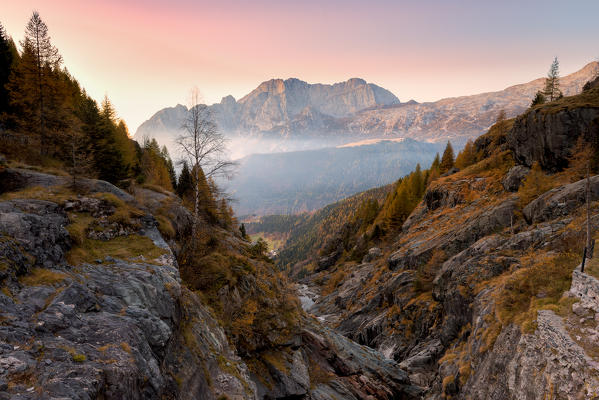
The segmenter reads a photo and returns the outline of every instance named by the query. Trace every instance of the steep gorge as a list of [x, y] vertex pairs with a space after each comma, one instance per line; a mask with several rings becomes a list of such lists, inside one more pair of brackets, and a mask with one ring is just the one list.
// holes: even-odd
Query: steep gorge
[[[452, 173], [431, 183], [422, 200], [400, 229], [382, 240], [371, 242], [371, 248], [360, 263], [342, 254], [333, 265], [320, 263], [317, 257], [311, 264], [301, 263], [291, 269], [313, 302], [308, 312], [321, 318], [337, 331], [359, 343], [375, 348], [406, 370], [412, 381], [424, 389], [423, 398], [505, 399], [596, 398], [599, 394], [597, 347], [598, 317], [596, 260], [592, 259], [584, 274], [579, 271], [584, 239], [585, 181], [567, 167], [577, 138], [582, 136], [596, 149], [596, 139], [599, 135], [599, 91], [595, 88], [574, 96], [532, 108], [514, 120], [511, 130], [501, 133], [495, 128], [474, 143], [483, 160], [461, 171]], [[592, 232], [599, 228], [599, 175], [590, 179]], [[536, 161], [546, 172], [528, 173]], [[534, 186], [539, 173], [547, 184]]]
[[0, 399], [70, 398], [75, 399], [146, 399], [365, 398], [417, 398], [420, 391], [394, 361], [381, 358], [375, 351], [357, 344], [320, 324], [316, 319], [302, 313], [295, 295], [278, 280], [274, 265], [248, 253], [249, 244], [234, 233], [215, 227], [210, 228], [230, 257], [219, 259], [220, 274], [229, 274], [228, 284], [215, 293], [195, 289], [181, 278], [176, 255], [188, 231], [191, 217], [175, 195], [137, 187], [131, 195], [103, 181], [81, 180], [78, 192], [71, 191], [69, 178], [22, 169], [4, 168], [0, 178], [0, 268]]

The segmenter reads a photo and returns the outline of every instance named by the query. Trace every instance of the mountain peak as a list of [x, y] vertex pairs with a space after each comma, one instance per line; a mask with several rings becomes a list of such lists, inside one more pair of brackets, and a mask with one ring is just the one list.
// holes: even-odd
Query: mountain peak
[[236, 103], [236, 102], [235, 98], [231, 95], [229, 95], [222, 98], [220, 104], [225, 105], [231, 105]]
[[358, 78], [349, 78], [346, 83], [349, 85], [355, 86], [366, 85], [367, 83], [364, 79]]

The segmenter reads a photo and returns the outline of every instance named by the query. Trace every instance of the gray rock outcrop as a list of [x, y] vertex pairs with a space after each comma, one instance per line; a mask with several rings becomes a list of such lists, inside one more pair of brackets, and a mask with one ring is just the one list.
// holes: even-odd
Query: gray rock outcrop
[[511, 168], [506, 175], [502, 181], [503, 186], [506, 191], [517, 192], [522, 183], [524, 179], [529, 173], [530, 169], [522, 165], [518, 165]]

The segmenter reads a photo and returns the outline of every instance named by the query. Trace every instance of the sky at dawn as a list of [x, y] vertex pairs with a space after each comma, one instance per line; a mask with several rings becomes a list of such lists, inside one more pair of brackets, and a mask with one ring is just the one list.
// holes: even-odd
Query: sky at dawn
[[4, 0], [0, 6], [0, 22], [17, 43], [22, 39], [26, 24], [33, 10], [37, 10], [49, 28], [53, 43], [59, 50], [67, 67], [92, 97], [100, 101], [106, 93], [133, 134], [137, 126], [161, 108], [187, 103], [190, 88], [197, 85], [207, 103], [217, 102], [229, 93], [238, 99], [267, 79], [295, 77], [313, 83], [333, 83], [359, 77], [390, 90], [402, 100], [431, 101], [446, 97], [498, 90], [545, 75], [554, 56], [559, 56], [562, 74], [571, 73], [599, 57], [599, 1], [510, 1], [426, 0], [422, 1], [346, 0], [324, 1], [257, 0], [253, 1], [126, 0], [83, 1], [77, 0]]

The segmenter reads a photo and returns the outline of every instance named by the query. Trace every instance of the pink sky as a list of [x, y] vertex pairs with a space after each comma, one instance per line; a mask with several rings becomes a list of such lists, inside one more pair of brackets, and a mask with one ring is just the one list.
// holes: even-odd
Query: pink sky
[[[587, 1], [556, 2], [550, 1], [503, 1], [365, 1], [343, 0], [293, 2], [284, 0], [222, 1], [161, 0], [143, 1], [80, 1], [58, 0], [46, 1], [12, 0], [1, 6], [0, 21], [17, 42], [21, 39], [31, 12], [36, 9], [49, 27], [53, 42], [62, 54], [67, 67], [93, 97], [100, 101], [106, 93], [133, 133], [139, 124], [163, 107], [186, 103], [190, 88], [197, 85], [208, 103], [218, 102], [223, 96], [231, 94], [238, 99], [267, 79], [295, 77], [310, 82], [332, 83], [359, 76], [390, 90], [402, 100], [429, 101], [447, 97], [497, 90], [545, 75], [554, 55], [560, 56], [562, 74], [573, 72], [599, 56], [599, 26], [593, 21], [599, 13], [599, 2]], [[553, 27], [545, 21], [556, 21]]]

